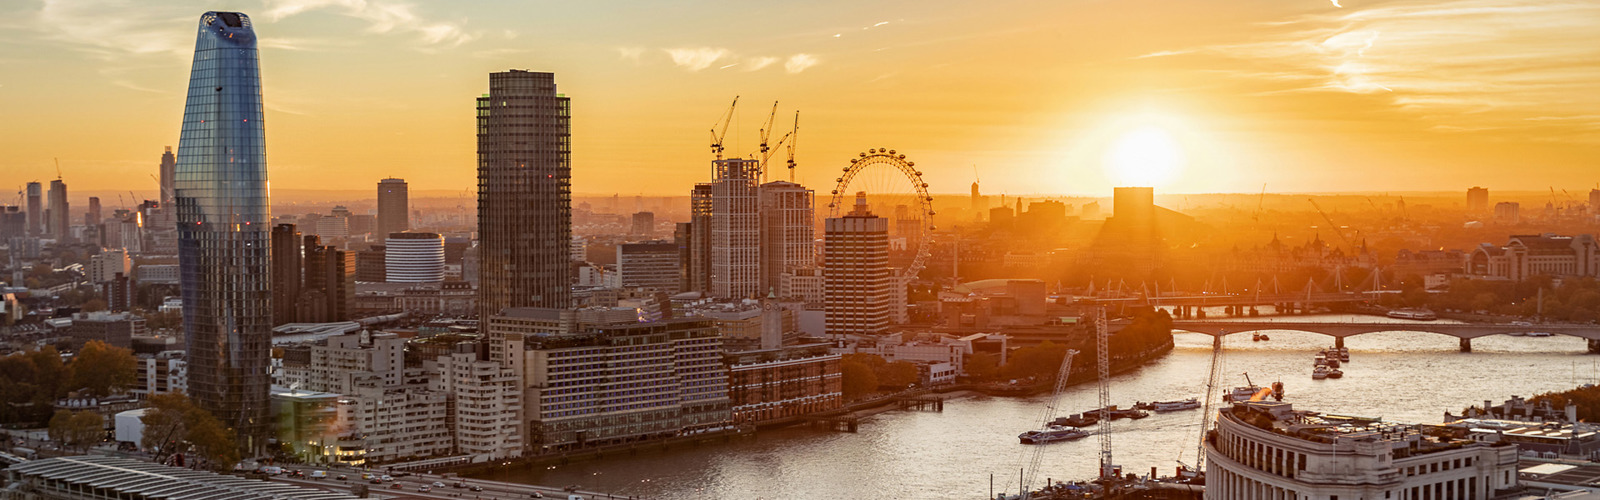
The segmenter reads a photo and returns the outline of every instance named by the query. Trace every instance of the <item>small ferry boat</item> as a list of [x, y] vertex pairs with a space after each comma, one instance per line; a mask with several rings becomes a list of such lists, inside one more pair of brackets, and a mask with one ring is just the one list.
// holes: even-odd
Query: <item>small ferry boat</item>
[[1085, 427], [1094, 425], [1099, 422], [1098, 412], [1087, 412], [1089, 413], [1076, 414], [1066, 417], [1059, 417], [1049, 423], [1052, 426], [1079, 427]]
[[1330, 368], [1327, 373], [1327, 378], [1337, 379], [1342, 378], [1343, 372], [1335, 368]]
[[1201, 403], [1195, 398], [1189, 398], [1181, 401], [1158, 401], [1151, 404], [1152, 410], [1160, 412], [1178, 411], [1201, 408]]
[[1349, 362], [1350, 358], [1349, 349], [1346, 347], [1335, 347], [1338, 357], [1341, 362]]
[[1315, 365], [1312, 375], [1313, 380], [1322, 380], [1328, 378], [1331, 370], [1324, 364]]
[[1270, 341], [1270, 336], [1264, 333], [1257, 332], [1252, 335], [1252, 341]]
[[1437, 320], [1437, 315], [1430, 310], [1424, 309], [1405, 308], [1401, 309], [1390, 310], [1386, 314], [1387, 317], [1398, 319], [1403, 319], [1425, 321]]
[[1229, 402], [1239, 402], [1248, 401], [1263, 389], [1260, 386], [1250, 385], [1233, 388], [1229, 393], [1224, 395], [1224, 399]]
[[1045, 429], [1028, 431], [1018, 435], [1019, 439], [1022, 444], [1043, 444], [1058, 441], [1079, 439], [1088, 436], [1090, 433], [1075, 428], [1063, 426], [1051, 426]]

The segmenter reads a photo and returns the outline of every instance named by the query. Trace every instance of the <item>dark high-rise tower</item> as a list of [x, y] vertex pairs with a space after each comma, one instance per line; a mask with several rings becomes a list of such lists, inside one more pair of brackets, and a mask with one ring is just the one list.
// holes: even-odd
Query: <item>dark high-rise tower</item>
[[484, 321], [508, 307], [541, 307], [566, 308], [571, 306], [569, 250], [571, 232], [569, 99], [557, 91], [554, 74], [514, 70], [491, 74], [489, 93], [477, 99], [479, 252], [480, 266], [479, 311]]
[[238, 432], [241, 445], [253, 450], [262, 449], [269, 434], [270, 339], [273, 313], [269, 207], [259, 62], [256, 37], [248, 16], [233, 12], [206, 12], [200, 19], [174, 175], [174, 199], [177, 210], [180, 274], [189, 379], [188, 394], [201, 407]]
[[408, 184], [402, 179], [392, 178], [381, 179], [377, 186], [377, 226], [376, 235], [380, 242], [390, 234], [409, 230]]
[[175, 229], [176, 221], [176, 215], [173, 197], [174, 189], [176, 163], [176, 157], [173, 152], [171, 146], [167, 146], [161, 158], [159, 180], [160, 218], [155, 222], [161, 225], [159, 229], [169, 231]]
[[26, 188], [26, 200], [27, 234], [31, 236], [38, 236], [43, 234], [42, 226], [43, 222], [42, 185], [37, 181], [27, 183]]
[[294, 224], [279, 224], [271, 230], [273, 317], [272, 325], [276, 326], [300, 321], [296, 312], [296, 304], [299, 296], [303, 278], [302, 236]]
[[62, 179], [51, 180], [47, 201], [48, 205], [46, 226], [47, 232], [50, 236], [61, 242], [71, 241], [70, 209], [67, 197], [67, 187]]
[[98, 197], [88, 197], [89, 207], [85, 217], [85, 223], [89, 226], [94, 226], [100, 224], [102, 219], [102, 206]]

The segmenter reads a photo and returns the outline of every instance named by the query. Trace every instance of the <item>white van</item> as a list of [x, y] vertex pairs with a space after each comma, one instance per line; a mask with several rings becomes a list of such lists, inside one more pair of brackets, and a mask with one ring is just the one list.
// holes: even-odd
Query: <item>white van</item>
[[319, 480], [328, 478], [327, 472], [322, 470], [315, 470], [310, 473], [309, 478]]

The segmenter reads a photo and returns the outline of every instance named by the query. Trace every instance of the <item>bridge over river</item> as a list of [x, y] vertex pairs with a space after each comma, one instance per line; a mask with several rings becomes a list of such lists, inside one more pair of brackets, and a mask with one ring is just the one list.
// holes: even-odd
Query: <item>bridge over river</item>
[[1337, 345], [1343, 346], [1343, 338], [1367, 333], [1401, 331], [1430, 332], [1459, 338], [1462, 352], [1471, 352], [1471, 339], [1493, 335], [1519, 335], [1531, 333], [1546, 333], [1558, 335], [1565, 335], [1587, 339], [1589, 353], [1600, 353], [1600, 325], [1548, 323], [1531, 325], [1427, 322], [1423, 321], [1407, 322], [1282, 321], [1240, 320], [1174, 320], [1173, 329], [1221, 337], [1229, 334], [1279, 330], [1310, 332], [1334, 337]]

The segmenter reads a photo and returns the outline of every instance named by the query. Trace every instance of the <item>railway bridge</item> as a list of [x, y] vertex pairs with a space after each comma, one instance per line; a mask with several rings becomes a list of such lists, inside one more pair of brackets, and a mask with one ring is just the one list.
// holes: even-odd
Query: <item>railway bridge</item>
[[1330, 336], [1336, 338], [1336, 345], [1343, 346], [1343, 338], [1375, 332], [1404, 331], [1427, 332], [1456, 337], [1460, 340], [1461, 352], [1471, 352], [1471, 339], [1494, 335], [1517, 335], [1537, 332], [1578, 337], [1587, 339], [1589, 353], [1600, 353], [1600, 325], [1551, 323], [1530, 325], [1422, 322], [1334, 322], [1284, 321], [1174, 320], [1173, 329], [1205, 334], [1220, 337], [1230, 334], [1277, 330], [1311, 332]]

